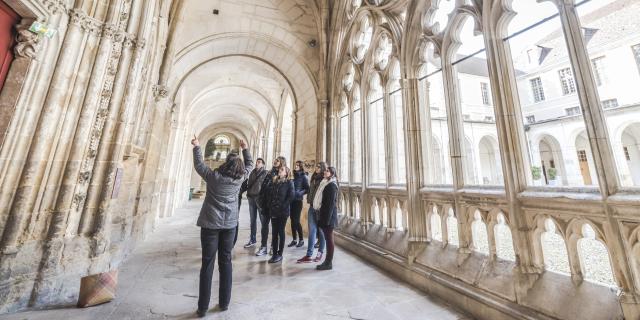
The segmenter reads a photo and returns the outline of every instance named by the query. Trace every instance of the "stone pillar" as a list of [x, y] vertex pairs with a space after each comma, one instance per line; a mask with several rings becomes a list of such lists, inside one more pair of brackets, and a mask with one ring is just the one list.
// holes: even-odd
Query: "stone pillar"
[[53, 148], [52, 137], [56, 137], [59, 130], [60, 120], [67, 108], [67, 101], [69, 94], [69, 84], [75, 75], [76, 69], [80, 61], [79, 57], [84, 47], [83, 41], [84, 33], [81, 23], [82, 15], [72, 15], [76, 11], [72, 11], [71, 22], [62, 45], [60, 56], [57, 66], [50, 84], [48, 93], [36, 129], [37, 134], [34, 138], [29, 150], [26, 163], [16, 190], [16, 196], [11, 206], [7, 223], [2, 237], [2, 252], [6, 254], [16, 253], [20, 235], [22, 234], [30, 214], [34, 209], [34, 205], [40, 191], [40, 187], [49, 163], [48, 162]]
[[414, 78], [404, 80], [403, 91], [405, 115], [404, 114], [406, 138], [405, 144], [406, 148], [406, 162], [408, 202], [407, 204], [408, 212], [409, 242], [422, 243], [427, 242], [427, 227], [422, 208], [422, 202], [420, 193], [420, 189], [423, 184], [422, 178], [421, 161], [422, 163], [421, 150], [422, 146], [421, 139], [423, 135], [420, 124], [420, 117], [415, 115], [420, 115], [420, 108], [418, 92], [418, 80]]
[[[456, 77], [454, 68], [451, 64], [450, 60], [447, 56], [443, 56], [442, 61], [442, 71], [444, 86], [450, 89], [445, 91], [445, 101], [447, 108], [447, 116], [449, 120], [448, 128], [449, 136], [449, 143], [451, 162], [453, 185], [455, 196], [454, 210], [457, 217], [459, 234], [459, 252], [463, 254], [470, 253], [471, 238], [469, 225], [467, 209], [461, 204], [460, 195], [457, 191], [463, 188], [465, 179], [464, 164], [463, 157], [467, 157], [464, 152], [464, 137], [462, 117], [458, 91], [458, 82]], [[447, 47], [443, 45], [442, 52], [447, 52]]]
[[330, 138], [328, 120], [327, 116], [329, 111], [329, 100], [319, 100], [319, 106], [317, 124], [316, 155], [316, 162], [327, 161], [329, 158], [329, 151], [327, 148], [330, 142]]

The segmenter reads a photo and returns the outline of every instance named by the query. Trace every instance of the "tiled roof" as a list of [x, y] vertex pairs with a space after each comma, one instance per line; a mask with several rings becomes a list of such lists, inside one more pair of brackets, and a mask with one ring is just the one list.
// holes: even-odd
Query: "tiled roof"
[[[623, 39], [638, 34], [640, 29], [640, 1], [634, 0], [618, 0], [602, 7], [582, 17], [581, 22], [584, 31], [586, 32], [588, 48], [597, 48], [619, 39]], [[543, 59], [541, 66], [548, 65], [567, 59], [566, 46], [562, 31], [558, 28], [547, 36], [535, 44], [538, 46], [550, 49], [549, 53]]]

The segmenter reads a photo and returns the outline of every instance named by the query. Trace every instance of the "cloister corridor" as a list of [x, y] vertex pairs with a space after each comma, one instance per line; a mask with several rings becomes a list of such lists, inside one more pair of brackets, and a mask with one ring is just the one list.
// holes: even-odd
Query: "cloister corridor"
[[[249, 240], [247, 201], [240, 212], [240, 235], [233, 251], [236, 274], [228, 312], [209, 312], [211, 319], [325, 319], [640, 320], [640, 13], [640, 0], [0, 0], [0, 319], [133, 319], [202, 317], [208, 307], [196, 302], [209, 291], [199, 289], [200, 237], [226, 236], [223, 247], [231, 251], [229, 238], [236, 226], [236, 199], [246, 181], [245, 199], [262, 208], [277, 234], [293, 220], [306, 230], [309, 205], [323, 213], [323, 226], [338, 249], [332, 269], [330, 240], [321, 265], [296, 263], [305, 250], [285, 247], [283, 263], [277, 249], [269, 258], [267, 245]], [[226, 294], [217, 302], [219, 277], [216, 271], [210, 308], [220, 303], [226, 308]], [[315, 257], [311, 247], [305, 261]]]
[[[391, 277], [344, 250], [337, 249], [334, 272], [324, 273], [315, 270], [315, 263], [296, 264], [296, 260], [304, 254], [305, 248], [286, 248], [283, 264], [267, 264], [268, 256], [254, 257], [255, 248], [244, 249], [241, 242], [246, 240], [249, 234], [247, 201], [243, 202], [240, 215], [241, 221], [238, 242], [233, 251], [234, 275], [233, 295], [229, 311], [216, 313], [214, 305], [205, 319], [222, 319], [237, 320], [284, 319], [333, 320], [347, 319], [414, 320], [438, 320], [471, 319], [456, 311], [445, 303]], [[84, 309], [68, 308], [39, 311], [32, 311], [0, 316], [1, 320], [72, 320], [95, 319], [107, 320], [144, 319], [196, 319], [194, 312], [198, 294], [198, 277], [201, 257], [199, 230], [194, 223], [202, 202], [195, 200], [159, 225], [156, 231], [134, 250], [126, 263], [121, 268], [119, 274], [120, 285], [116, 299], [108, 303]], [[217, 302], [218, 271], [216, 266], [212, 299]]]

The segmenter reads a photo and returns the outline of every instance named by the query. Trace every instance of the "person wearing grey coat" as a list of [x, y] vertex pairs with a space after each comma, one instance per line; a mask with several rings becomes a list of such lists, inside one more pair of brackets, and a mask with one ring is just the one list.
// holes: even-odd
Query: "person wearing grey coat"
[[197, 315], [201, 318], [205, 316], [209, 306], [214, 265], [217, 252], [220, 277], [219, 286], [219, 308], [223, 311], [227, 310], [231, 299], [232, 273], [231, 253], [237, 232], [239, 208], [238, 201], [241, 187], [248, 174], [253, 168], [253, 161], [244, 141], [240, 141], [244, 163], [237, 154], [229, 154], [223, 164], [218, 168], [213, 170], [203, 163], [202, 152], [198, 140], [195, 135], [191, 142], [193, 146], [194, 166], [197, 173], [205, 180], [207, 188], [205, 199], [199, 214], [197, 224], [201, 229], [202, 263], [200, 274], [199, 294]]

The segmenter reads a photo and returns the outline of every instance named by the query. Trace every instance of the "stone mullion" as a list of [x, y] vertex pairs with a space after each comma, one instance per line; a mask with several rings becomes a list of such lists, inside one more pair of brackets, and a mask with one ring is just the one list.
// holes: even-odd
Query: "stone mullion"
[[420, 123], [420, 108], [418, 90], [418, 80], [414, 78], [405, 80], [403, 91], [404, 118], [405, 124], [406, 140], [405, 144], [406, 148], [406, 163], [408, 203], [407, 202], [408, 218], [409, 242], [427, 242], [426, 229], [426, 220], [423, 215], [422, 202], [420, 192], [423, 176], [420, 172], [421, 154], [421, 139], [422, 133]]
[[[432, 179], [436, 174], [433, 161], [431, 161], [433, 154], [433, 135], [431, 111], [429, 96], [431, 88], [430, 79], [427, 78], [424, 87], [424, 93], [422, 97], [418, 97], [418, 101], [424, 101], [424, 111], [420, 113], [420, 105], [418, 105], [417, 112], [416, 114], [420, 116], [424, 115], [424, 119], [421, 123], [425, 129], [420, 138], [424, 137], [424, 148], [424, 154], [427, 155], [427, 159], [422, 159], [428, 164], [427, 168], [420, 166], [423, 170], [418, 171], [422, 178], [427, 179]], [[418, 81], [416, 85], [416, 95], [420, 93], [419, 87], [421, 83]], [[442, 153], [446, 152], [445, 141], [442, 141]], [[447, 166], [443, 162], [442, 167]], [[426, 182], [430, 183], [434, 180]]]
[[[596, 170], [598, 177], [600, 191], [605, 199], [619, 190], [616, 165], [609, 139], [605, 114], [601, 107], [596, 84], [591, 68], [591, 63], [583, 36], [577, 11], [572, 2], [559, 2], [558, 6], [563, 30], [565, 34], [569, 57], [572, 64], [579, 96], [584, 116], [585, 124]], [[625, 238], [620, 229], [619, 221], [614, 216], [614, 209], [606, 201], [603, 206], [607, 221], [604, 226], [608, 247], [615, 276], [622, 290], [620, 298], [623, 312], [627, 318], [640, 318], [640, 289], [637, 284], [639, 275], [634, 273], [629, 263], [630, 259], [624, 245]]]
[[[454, 193], [454, 207], [458, 222], [459, 238], [459, 251], [462, 253], [470, 253], [471, 236], [469, 229], [467, 215], [468, 214], [461, 202], [459, 191], [464, 187], [464, 169], [462, 144], [464, 140], [463, 124], [458, 91], [459, 89], [454, 67], [451, 64], [450, 58], [443, 54], [442, 61], [442, 73], [445, 91], [445, 99], [447, 114], [449, 121], [448, 125], [450, 154]], [[447, 52], [443, 47], [442, 52]]]
[[[385, 186], [388, 187], [396, 182], [396, 157], [392, 156], [395, 154], [393, 146], [393, 141], [395, 141], [395, 121], [391, 118], [394, 114], [391, 101], [391, 97], [388, 92], [384, 92], [382, 100], [383, 104], [384, 128], [384, 137], [383, 146], [384, 144], [383, 152], [385, 152], [386, 171]], [[389, 222], [392, 221], [388, 219]]]
[[[530, 165], [523, 156], [527, 153], [526, 139], [523, 130], [522, 115], [519, 108], [517, 97], [518, 95], [511, 55], [506, 42], [502, 40], [505, 36], [504, 32], [506, 28], [498, 29], [498, 21], [502, 14], [502, 10], [497, 10], [495, 15], [485, 17], [485, 41], [487, 53], [487, 65], [491, 82], [493, 100], [495, 108], [496, 123], [501, 155], [506, 197], [508, 202], [508, 221], [513, 224], [512, 235], [519, 270], [523, 273], [537, 273], [542, 272], [535, 265], [535, 254], [532, 241], [533, 237], [532, 232], [527, 225], [521, 205], [517, 195], [527, 188], [527, 174], [530, 170]], [[501, 7], [499, 1], [494, 1], [495, 7]]]
[[362, 96], [361, 99], [361, 130], [362, 152], [361, 156], [362, 186], [361, 205], [360, 205], [362, 224], [366, 230], [373, 222], [372, 215], [372, 203], [369, 191], [371, 165], [370, 148], [370, 136], [369, 132], [370, 124], [370, 107], [369, 96], [365, 90], [365, 81], [361, 81], [360, 86]]
[[330, 144], [330, 137], [328, 133], [329, 127], [327, 123], [328, 119], [329, 100], [320, 100], [319, 103], [320, 107], [317, 112], [317, 123], [316, 156], [316, 161], [319, 162], [324, 161], [328, 161], [329, 152], [328, 147]]
[[16, 253], [19, 238], [23, 231], [26, 223], [33, 211], [34, 205], [40, 191], [40, 184], [45, 174], [53, 145], [50, 141], [60, 129], [60, 120], [66, 110], [69, 96], [69, 84], [75, 73], [80, 61], [79, 57], [83, 49], [81, 45], [84, 39], [84, 30], [80, 25], [81, 17], [72, 16], [71, 23], [65, 36], [57, 63], [57, 67], [51, 80], [48, 93], [36, 129], [37, 134], [34, 138], [28, 152], [28, 156], [15, 192], [16, 196], [11, 206], [9, 218], [5, 227], [2, 242], [2, 252], [7, 253]]

